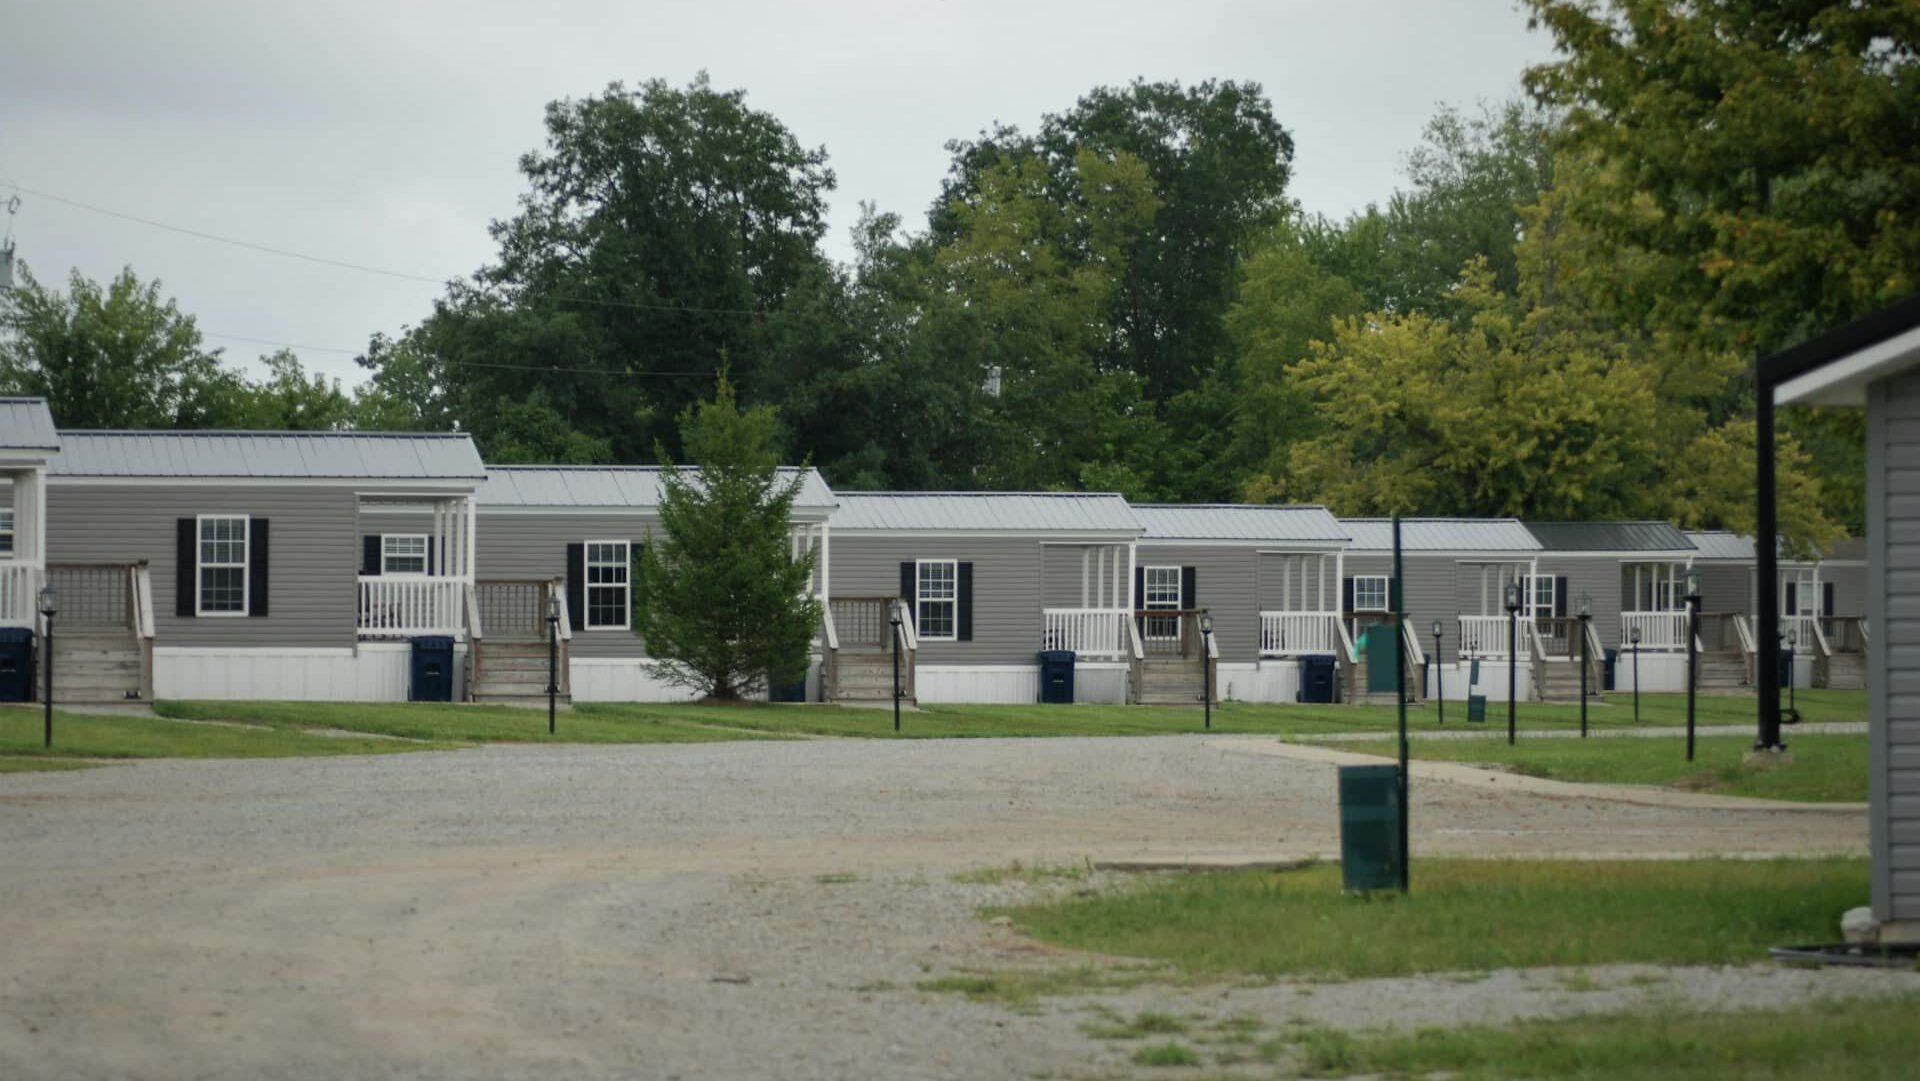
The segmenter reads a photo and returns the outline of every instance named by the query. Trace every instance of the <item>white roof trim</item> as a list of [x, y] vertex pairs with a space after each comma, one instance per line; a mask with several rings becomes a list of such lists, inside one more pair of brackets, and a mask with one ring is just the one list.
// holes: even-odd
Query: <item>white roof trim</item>
[[1920, 327], [1916, 327], [1779, 384], [1774, 391], [1776, 404], [1811, 404], [1865, 406], [1867, 384], [1920, 364]]

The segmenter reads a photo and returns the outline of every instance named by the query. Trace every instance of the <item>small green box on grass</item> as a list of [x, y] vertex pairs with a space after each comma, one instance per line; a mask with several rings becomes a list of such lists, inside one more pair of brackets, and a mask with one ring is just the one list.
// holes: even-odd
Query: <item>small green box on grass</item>
[[1399, 835], [1399, 778], [1397, 765], [1340, 766], [1338, 773], [1340, 808], [1343, 887], [1348, 893], [1399, 888], [1402, 854]]
[[1468, 722], [1473, 723], [1482, 723], [1486, 722], [1487, 704], [1487, 695], [1470, 695], [1468, 699]]

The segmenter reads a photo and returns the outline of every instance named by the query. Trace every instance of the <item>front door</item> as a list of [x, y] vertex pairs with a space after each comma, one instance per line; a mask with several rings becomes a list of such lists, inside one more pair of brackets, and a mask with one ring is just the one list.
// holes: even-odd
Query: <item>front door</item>
[[1367, 688], [1370, 693], [1393, 693], [1398, 689], [1396, 683], [1396, 654], [1399, 647], [1396, 624], [1383, 621], [1372, 625], [1366, 631]]

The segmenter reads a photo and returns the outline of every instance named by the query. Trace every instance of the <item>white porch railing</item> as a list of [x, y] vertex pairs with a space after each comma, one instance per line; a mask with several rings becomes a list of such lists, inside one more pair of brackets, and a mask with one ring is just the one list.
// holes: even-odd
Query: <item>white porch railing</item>
[[420, 635], [460, 635], [463, 629], [466, 583], [463, 579], [438, 576], [419, 576], [380, 575], [358, 577], [358, 633], [363, 638], [408, 637]]
[[1131, 613], [1123, 609], [1043, 608], [1042, 649], [1072, 650], [1084, 658], [1094, 660], [1123, 660], [1129, 656]]
[[1785, 632], [1791, 632], [1794, 638], [1793, 648], [1800, 653], [1812, 653], [1817, 639], [1819, 618], [1811, 616], [1782, 616], [1780, 623], [1780, 629]]
[[37, 596], [41, 583], [41, 569], [30, 563], [9, 560], [0, 562], [0, 626], [27, 628], [35, 627], [38, 621]]
[[1509, 616], [1461, 616], [1459, 620], [1460, 634], [1460, 655], [1468, 657], [1505, 657], [1509, 651]]
[[1644, 651], [1683, 650], [1686, 645], [1688, 614], [1684, 611], [1658, 611], [1654, 612], [1622, 612], [1621, 617], [1621, 645], [1631, 644], [1632, 630], [1640, 630], [1639, 648]]
[[1338, 652], [1339, 613], [1330, 612], [1262, 611], [1261, 616], [1260, 652], [1265, 658], [1309, 654], [1334, 654]]

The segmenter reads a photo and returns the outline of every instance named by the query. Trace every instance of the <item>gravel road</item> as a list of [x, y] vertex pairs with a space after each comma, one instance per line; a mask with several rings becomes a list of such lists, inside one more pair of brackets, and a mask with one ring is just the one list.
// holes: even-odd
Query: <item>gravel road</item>
[[[1174, 738], [787, 742], [631, 747], [514, 747], [362, 758], [142, 763], [73, 773], [0, 775], [0, 1078], [40, 1078], [985, 1078], [1127, 1072], [1125, 1050], [1083, 1034], [1089, 1002], [1059, 999], [1032, 1016], [912, 988], [930, 975], [1058, 960], [973, 911], [1034, 887], [954, 883], [952, 872], [1011, 862], [1334, 855], [1338, 847], [1331, 767], [1239, 751], [1231, 739]], [[1858, 816], [1782, 811], [1702, 811], [1488, 792], [1438, 784], [1415, 789], [1415, 850], [1427, 854], [1616, 854], [1863, 851], [1866, 828]], [[1420, 979], [1299, 988], [1137, 988], [1107, 995], [1111, 1007], [1380, 1024], [1383, 1003], [1406, 1002], [1405, 1020], [1505, 1019], [1652, 1000], [1663, 984], [1600, 973], [1601, 992], [1562, 989], [1549, 974], [1502, 974], [1462, 995]], [[1734, 1006], [1814, 993], [1880, 993], [1914, 986], [1904, 975], [1756, 970], [1694, 970], [1677, 976], [1692, 998]]]

